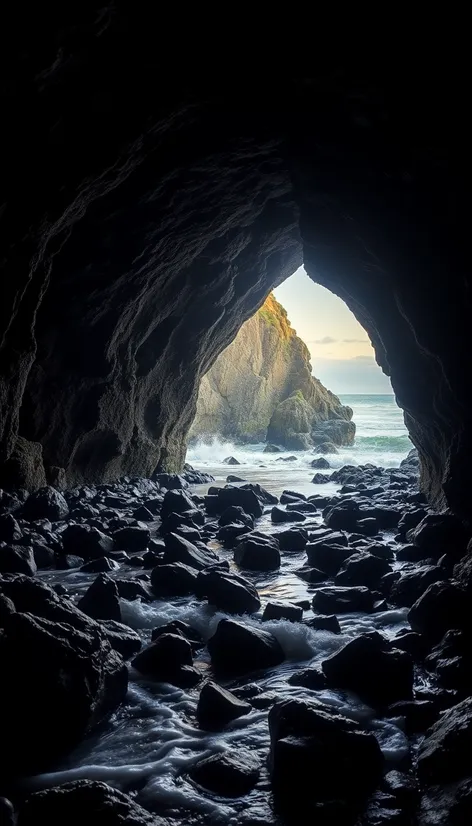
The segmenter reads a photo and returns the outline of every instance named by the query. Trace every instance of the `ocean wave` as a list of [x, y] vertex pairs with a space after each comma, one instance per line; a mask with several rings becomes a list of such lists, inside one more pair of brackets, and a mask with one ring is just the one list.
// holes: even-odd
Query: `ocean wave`
[[355, 438], [355, 445], [359, 448], [384, 450], [386, 451], [407, 452], [412, 448], [412, 444], [408, 434], [394, 436], [388, 435], [359, 436]]

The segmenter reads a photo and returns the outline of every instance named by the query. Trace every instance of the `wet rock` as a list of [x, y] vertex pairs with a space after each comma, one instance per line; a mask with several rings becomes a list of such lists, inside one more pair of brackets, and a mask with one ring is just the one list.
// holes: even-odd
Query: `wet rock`
[[308, 535], [306, 530], [302, 528], [291, 528], [278, 532], [276, 535], [279, 545], [281, 551], [286, 552], [296, 552], [304, 550], [308, 541]]
[[241, 523], [234, 523], [232, 524], [226, 525], [218, 530], [216, 535], [217, 539], [225, 545], [225, 547], [231, 547], [238, 542], [240, 538], [251, 531], [250, 527]]
[[256, 518], [262, 516], [263, 508], [261, 501], [254, 491], [254, 490], [241, 487], [227, 487], [218, 489], [217, 497], [218, 495], [217, 509], [220, 514], [224, 512], [228, 507], [235, 506], [241, 507], [244, 512]]
[[218, 561], [218, 556], [212, 551], [204, 546], [198, 547], [184, 538], [175, 533], [171, 533], [165, 536], [165, 547], [164, 560], [166, 564], [170, 564], [179, 562], [197, 570], [202, 570]]
[[349, 642], [337, 652], [322, 662], [322, 670], [331, 686], [345, 689], [355, 692], [366, 702], [376, 707], [388, 705], [398, 700], [411, 699], [413, 687], [413, 663], [409, 655], [395, 648], [380, 634], [375, 631], [359, 636]]
[[425, 662], [426, 667], [434, 672], [442, 686], [459, 691], [462, 696], [470, 694], [472, 675], [472, 655], [469, 635], [460, 630], [449, 630], [442, 639], [431, 651]]
[[469, 697], [445, 712], [440, 718], [427, 732], [425, 738], [419, 747], [417, 765], [420, 782], [427, 784], [435, 784], [451, 782], [472, 774], [472, 752], [470, 748], [470, 743], [472, 735], [472, 698]]
[[286, 457], [280, 457], [275, 460], [278, 462], [282, 462], [280, 461], [287, 462], [293, 462], [297, 461], [297, 457], [293, 455]]
[[164, 625], [159, 626], [152, 630], [151, 637], [152, 642], [156, 640], [165, 633], [179, 634], [189, 641], [193, 651], [201, 649], [204, 644], [201, 634], [194, 628], [187, 623], [180, 620], [174, 620]]
[[267, 603], [264, 610], [262, 618], [263, 621], [284, 619], [293, 622], [300, 622], [303, 618], [303, 609], [300, 607], [291, 603], [286, 603], [274, 600]]
[[133, 513], [133, 518], [139, 521], [150, 522], [155, 521], [155, 516], [148, 508], [141, 504]]
[[18, 542], [22, 536], [22, 532], [18, 523], [13, 514], [7, 513], [0, 516], [0, 542], [4, 542], [8, 544], [14, 542]]
[[411, 544], [407, 544], [397, 550], [396, 557], [397, 561], [404, 562], [402, 561], [415, 563], [421, 562], [428, 558], [428, 551]]
[[334, 534], [330, 537], [318, 540], [310, 541], [306, 546], [306, 551], [309, 564], [318, 569], [323, 571], [329, 576], [335, 576], [338, 572], [345, 561], [351, 556], [355, 554], [355, 549], [348, 547], [347, 544], [338, 544], [336, 534]]
[[470, 536], [469, 532], [459, 518], [451, 514], [442, 513], [440, 514], [428, 514], [422, 520], [408, 535], [408, 540], [418, 547], [423, 548], [429, 557], [437, 559], [447, 552], [458, 561], [465, 553]]
[[114, 650], [118, 652], [125, 660], [135, 655], [141, 648], [142, 644], [139, 635], [129, 627], [119, 622], [112, 620], [105, 620], [100, 622], [100, 626], [106, 639]]
[[161, 508], [161, 519], [165, 519], [172, 513], [182, 514], [189, 511], [193, 511], [195, 507], [194, 503], [189, 494], [182, 490], [167, 490], [164, 497]]
[[306, 515], [298, 511], [291, 511], [285, 510], [280, 507], [274, 506], [271, 511], [271, 519], [273, 523], [297, 522], [301, 522], [306, 520]]
[[454, 578], [463, 590], [470, 596], [472, 593], [472, 542], [470, 542], [468, 546], [468, 550], [463, 558], [454, 568]]
[[68, 516], [69, 510], [66, 499], [59, 491], [50, 486], [46, 486], [29, 495], [22, 509], [22, 516], [26, 519], [30, 521], [41, 519], [48, 519], [52, 522], [63, 520]]
[[248, 481], [236, 475], [230, 474], [226, 477], [226, 482], [229, 483], [242, 483]]
[[192, 485], [205, 484], [215, 481], [214, 477], [210, 474], [205, 472], [195, 470], [192, 466], [186, 463], [184, 466], [184, 471], [185, 471], [182, 475], [186, 482]]
[[397, 799], [402, 808], [410, 808], [417, 800], [419, 796], [419, 792], [417, 780], [414, 776], [395, 770], [391, 770], [385, 775], [384, 782], [384, 788]]
[[295, 491], [290, 490], [286, 489], [282, 493], [280, 497], [280, 504], [296, 503], [302, 501], [306, 501], [307, 497], [304, 495]]
[[149, 545], [150, 537], [149, 529], [141, 527], [126, 527], [120, 529], [113, 534], [113, 538], [115, 542], [115, 547], [118, 549], [139, 553], [145, 551]]
[[178, 474], [160, 473], [154, 473], [152, 477], [153, 481], [157, 482], [159, 486], [169, 491], [182, 490], [188, 487], [188, 483], [183, 475]]
[[360, 822], [363, 826], [409, 826], [409, 818], [407, 814], [398, 807], [398, 802], [394, 796], [385, 793], [378, 790], [377, 789], [369, 800], [367, 805], [363, 812]]
[[255, 587], [244, 578], [233, 573], [216, 570], [202, 571], [198, 576], [196, 591], [199, 597], [207, 598], [209, 603], [218, 609], [229, 613], [240, 614], [257, 612], [261, 605], [258, 593]]
[[351, 499], [346, 499], [339, 502], [332, 507], [327, 507], [323, 514], [326, 525], [333, 530], [337, 531], [342, 530], [350, 531], [355, 531], [360, 512], [359, 504], [355, 501]]
[[197, 708], [197, 719], [201, 727], [210, 730], [217, 730], [222, 728], [233, 720], [252, 712], [252, 706], [248, 703], [242, 700], [238, 699], [235, 695], [213, 682], [209, 681], [203, 687], [200, 693]]
[[13, 573], [24, 574], [28, 576], [34, 576], [37, 571], [37, 566], [34, 558], [33, 549], [29, 547], [13, 546], [5, 545], [0, 545], [0, 574]]
[[305, 565], [297, 569], [295, 573], [302, 579], [306, 582], [310, 584], [317, 584], [325, 582], [328, 576], [322, 571], [316, 568]]
[[315, 469], [329, 469], [330, 465], [328, 461], [323, 457], [319, 457], [318, 459], [314, 459], [310, 464], [311, 467]]
[[390, 594], [392, 601], [401, 606], [410, 607], [416, 602], [431, 584], [441, 581], [445, 579], [444, 573], [439, 566], [423, 566], [401, 574], [400, 578], [393, 584]]
[[327, 686], [327, 678], [319, 667], [312, 667], [298, 671], [290, 677], [288, 681], [290, 685], [301, 686], [316, 691], [324, 690]]
[[240, 523], [253, 529], [254, 525], [254, 520], [252, 516], [244, 511], [242, 507], [238, 506], [231, 506], [225, 509], [219, 518], [218, 523], [221, 528], [230, 524]]
[[417, 815], [418, 826], [462, 826], [472, 821], [472, 778], [468, 778], [449, 784], [429, 787], [422, 795]]
[[[105, 715], [114, 711], [125, 698], [127, 690], [127, 670], [122, 659], [110, 646], [99, 624], [87, 619], [82, 613], [62, 607], [58, 597], [49, 589], [45, 589], [44, 607], [56, 608], [61, 621], [53, 621], [18, 611], [10, 616], [2, 638], [2, 664], [9, 676], [0, 686], [0, 701], [3, 708], [8, 708], [9, 724], [2, 732], [2, 748], [8, 756], [8, 769], [13, 774], [34, 773], [47, 770], [79, 743], [82, 739]], [[39, 713], [26, 715], [25, 710], [31, 702], [31, 676], [34, 675], [34, 701]], [[16, 596], [18, 600], [17, 609], [21, 604], [21, 585], [17, 582]], [[68, 623], [69, 618], [81, 628]]]
[[208, 641], [207, 645], [215, 671], [228, 675], [246, 674], [252, 671], [270, 668], [280, 664], [286, 657], [277, 639], [270, 633], [261, 629], [247, 626], [233, 620], [222, 619], [219, 623], [215, 633]]
[[85, 573], [106, 573], [119, 568], [118, 563], [106, 557], [102, 557], [100, 558], [91, 560], [82, 566], [80, 570]]
[[8, 619], [9, 615], [15, 611], [15, 606], [12, 600], [8, 598], [4, 593], [0, 593], [0, 627], [3, 627], [3, 623]]
[[296, 503], [288, 503], [286, 507], [286, 511], [294, 511], [306, 514], [313, 514], [317, 513], [317, 507], [313, 503], [306, 501], [299, 501]]
[[354, 554], [347, 559], [335, 577], [335, 583], [342, 585], [364, 585], [373, 589], [377, 589], [383, 576], [391, 571], [391, 567], [387, 561], [375, 555], [365, 552], [360, 552]]
[[279, 447], [276, 445], [269, 443], [264, 447], [263, 453], [278, 453], [283, 452], [283, 448]]
[[69, 554], [60, 554], [55, 556], [55, 565], [58, 570], [71, 570], [76, 568], [80, 568], [84, 563], [85, 560], [81, 557], [75, 555]]
[[151, 585], [153, 593], [158, 597], [167, 596], [185, 596], [195, 593], [197, 585], [197, 569], [176, 561], [175, 563], [158, 565], [152, 570], [151, 577]]
[[234, 552], [234, 560], [240, 567], [255, 571], [267, 571], [276, 570], [280, 567], [281, 561], [278, 543], [275, 538], [267, 537], [261, 537], [252, 535], [244, 538], [238, 545]]
[[202, 760], [195, 764], [190, 771], [190, 776], [195, 783], [219, 796], [226, 797], [240, 797], [249, 793], [254, 787], [259, 779], [260, 769], [260, 764], [258, 759], [245, 749], [238, 748], [236, 753], [227, 752], [216, 754]]
[[408, 736], [424, 732], [428, 728], [437, 720], [440, 712], [437, 702], [430, 700], [423, 700], [408, 700], [398, 701], [390, 705], [384, 713], [387, 717], [402, 718], [402, 727]]
[[146, 584], [137, 580], [125, 579], [114, 579], [117, 586], [119, 597], [126, 600], [132, 601], [140, 599], [144, 602], [149, 602], [153, 600], [153, 595], [149, 586]]
[[372, 592], [367, 588], [363, 586], [351, 587], [334, 587], [321, 588], [317, 590], [313, 598], [312, 606], [314, 611], [324, 614], [354, 612], [362, 612], [369, 613], [373, 611], [374, 603], [374, 598]]
[[319, 444], [314, 447], [313, 453], [317, 454], [328, 455], [333, 455], [338, 453], [336, 446], [331, 442], [327, 441]]
[[[315, 701], [310, 702], [290, 699], [276, 703], [269, 713], [269, 726], [271, 743], [270, 766], [273, 789], [277, 806], [292, 819], [300, 818], [299, 822], [314, 822], [328, 813], [325, 808], [335, 801], [343, 801], [344, 806], [352, 810], [352, 818], [379, 782], [383, 768], [383, 757], [376, 739], [372, 734], [364, 732], [358, 724], [332, 711], [329, 707]], [[325, 822], [342, 823], [338, 817]]]
[[224, 464], [235, 466], [241, 464], [235, 457], [231, 456], [230, 457], [226, 457], [223, 461]]
[[463, 591], [450, 581], [432, 583], [412, 606], [408, 614], [408, 619], [413, 630], [423, 634], [433, 642], [438, 641], [450, 628], [465, 628], [470, 627], [470, 612], [467, 598]]
[[78, 602], [77, 607], [86, 614], [94, 619], [101, 620], [113, 620], [121, 623], [121, 611], [118, 590], [115, 581], [105, 574], [100, 574], [90, 586], [82, 597]]
[[191, 687], [197, 684], [201, 678], [201, 674], [193, 667], [192, 650], [190, 642], [181, 635], [168, 633], [170, 634], [163, 634], [145, 648], [133, 659], [132, 664], [135, 669], [145, 676], [162, 682], [166, 682], [181, 687]]
[[317, 473], [316, 473], [311, 480], [313, 484], [325, 484], [329, 482], [331, 478], [329, 474]]
[[339, 634], [341, 633], [341, 629], [338, 618], [333, 614], [331, 615], [319, 615], [305, 619], [304, 624], [316, 631], [328, 631], [332, 633]]
[[92, 780], [79, 780], [32, 794], [20, 808], [18, 826], [37, 826], [42, 823], [52, 826], [62, 826], [66, 823], [89, 824], [93, 826], [125, 826], [165, 826], [165, 821], [151, 814], [136, 803], [132, 798], [101, 782]]
[[412, 657], [413, 661], [417, 662], [423, 660], [426, 655], [428, 648], [427, 644], [422, 635], [412, 631], [406, 630], [402, 630], [396, 634], [392, 641], [396, 648], [406, 652]]
[[88, 560], [96, 559], [104, 556], [113, 551], [114, 545], [113, 539], [95, 527], [89, 525], [71, 524], [62, 532], [61, 536], [63, 544], [64, 553], [68, 555], [76, 555]]

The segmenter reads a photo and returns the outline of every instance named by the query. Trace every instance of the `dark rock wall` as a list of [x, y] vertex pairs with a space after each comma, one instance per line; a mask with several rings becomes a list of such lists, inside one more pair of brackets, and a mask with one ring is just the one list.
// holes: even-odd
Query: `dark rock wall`
[[[423, 484], [434, 500], [468, 515], [471, 499], [467, 468], [471, 451], [469, 351], [470, 285], [466, 211], [468, 134], [460, 120], [461, 84], [427, 64], [421, 72], [406, 65], [364, 74], [341, 66], [310, 79], [238, 80], [219, 91], [207, 86], [173, 89], [146, 40], [146, 24], [137, 11], [122, 12], [105, 6], [101, 12], [63, 9], [52, 21], [49, 10], [11, 33], [3, 85], [2, 169], [0, 347], [0, 462], [11, 457], [18, 436], [42, 445], [46, 468], [65, 468], [67, 482], [111, 479], [125, 472], [147, 474], [156, 466], [175, 470], [183, 460], [183, 438], [193, 417], [199, 379], [271, 289], [304, 261], [310, 275], [345, 299], [373, 339], [380, 365], [388, 373], [423, 461]], [[1, 481], [8, 484], [8, 464]]]

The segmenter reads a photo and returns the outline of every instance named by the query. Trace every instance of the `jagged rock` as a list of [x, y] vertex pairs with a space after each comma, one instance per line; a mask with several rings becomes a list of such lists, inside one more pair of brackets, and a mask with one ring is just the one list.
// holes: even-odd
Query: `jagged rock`
[[285, 658], [284, 652], [276, 638], [268, 632], [261, 629], [247, 626], [233, 620], [222, 619], [219, 623], [215, 633], [208, 641], [207, 645], [211, 658], [213, 666], [217, 672], [229, 675], [245, 674], [254, 671], [273, 667], [280, 664]]
[[77, 607], [86, 614], [94, 619], [101, 620], [113, 620], [117, 622], [121, 622], [121, 611], [119, 599], [118, 589], [115, 581], [106, 574], [100, 574], [90, 586], [78, 602]]
[[371, 632], [360, 636], [348, 642], [345, 646], [322, 662], [322, 668], [329, 685], [355, 692], [366, 702], [376, 707], [388, 705], [398, 700], [411, 699], [413, 687], [413, 662], [408, 654], [395, 648], [378, 632]]
[[138, 599], [140, 599], [145, 602], [152, 601], [153, 597], [151, 590], [147, 584], [143, 584], [141, 581], [128, 579], [114, 579], [117, 586], [119, 597], [126, 600], [132, 601]]
[[445, 579], [444, 571], [438, 566], [433, 565], [416, 568], [411, 571], [407, 571], [401, 574], [400, 578], [393, 584], [390, 594], [392, 601], [402, 606], [411, 607], [421, 596], [432, 583], [439, 582]]
[[311, 467], [315, 469], [329, 469], [330, 467], [329, 461], [322, 457], [320, 457], [320, 458], [312, 460], [310, 464]]
[[[306, 546], [306, 551], [309, 564], [322, 571], [330, 576], [335, 576], [338, 572], [345, 561], [355, 554], [355, 549], [343, 544], [339, 544], [336, 540], [336, 535], [333, 534], [333, 538], [330, 536], [325, 539], [310, 541]], [[344, 539], [342, 534], [340, 538]]]
[[188, 487], [188, 483], [184, 477], [179, 474], [175, 474], [155, 472], [152, 476], [153, 481], [157, 482], [159, 486], [168, 490], [181, 490]]
[[217, 730], [223, 727], [233, 720], [245, 715], [251, 712], [252, 706], [248, 703], [239, 699], [230, 692], [213, 682], [208, 681], [201, 690], [197, 706], [197, 719], [201, 727], [210, 730]]
[[197, 784], [219, 796], [228, 797], [240, 797], [249, 793], [254, 787], [259, 779], [260, 769], [260, 761], [246, 749], [238, 748], [237, 753], [233, 754], [228, 752], [212, 755], [196, 763], [190, 771], [190, 776]]
[[438, 641], [450, 628], [470, 628], [470, 612], [467, 598], [464, 592], [453, 583], [448, 581], [434, 583], [428, 587], [422, 595], [412, 606], [408, 614], [408, 619], [413, 630], [423, 634], [433, 641]]
[[217, 570], [207, 570], [199, 573], [196, 586], [196, 591], [200, 597], [207, 598], [209, 603], [218, 609], [229, 613], [240, 614], [257, 612], [261, 605], [258, 593], [254, 586], [242, 577], [233, 573]]
[[141, 504], [133, 513], [133, 518], [139, 521], [150, 522], [154, 521], [155, 516], [148, 508]]
[[165, 826], [165, 820], [151, 814], [140, 806], [130, 797], [102, 782], [91, 780], [79, 780], [32, 794], [20, 808], [17, 826], [37, 826], [38, 822], [51, 826], [61, 826], [68, 822], [80, 824], [101, 824], [105, 826]]
[[35, 576], [37, 569], [32, 547], [28, 547], [0, 545], [0, 574], [11, 573], [24, 574], [28, 576]]
[[429, 557], [437, 559], [446, 552], [456, 560], [460, 559], [465, 553], [470, 536], [469, 532], [460, 519], [452, 514], [443, 513], [439, 514], [428, 514], [423, 519], [408, 535], [409, 541], [426, 551]]
[[327, 686], [327, 680], [321, 669], [317, 666], [305, 669], [296, 672], [290, 677], [288, 681], [290, 685], [300, 686], [315, 691], [319, 691], [325, 689]]
[[182, 490], [168, 490], [165, 494], [161, 508], [161, 519], [164, 520], [172, 513], [183, 514], [189, 511], [193, 511], [195, 507], [194, 503], [189, 494]]
[[276, 445], [269, 443], [264, 447], [263, 453], [278, 453], [283, 452], [283, 448], [280, 447]]
[[425, 661], [426, 668], [434, 672], [440, 684], [446, 688], [460, 692], [460, 697], [470, 693], [472, 669], [472, 659], [469, 635], [460, 630], [450, 630], [444, 636], [441, 641], [434, 646]]
[[339, 621], [333, 613], [332, 615], [320, 615], [304, 620], [304, 624], [306, 625], [314, 630], [328, 631], [333, 633], [340, 634], [341, 632]]
[[267, 571], [276, 570], [280, 567], [281, 561], [278, 543], [274, 538], [254, 536], [250, 536], [246, 537], [239, 543], [234, 552], [234, 559], [237, 565], [248, 570], [259, 571]]
[[145, 676], [163, 682], [167, 682], [180, 687], [191, 687], [197, 684], [201, 678], [200, 673], [193, 667], [192, 648], [190, 642], [180, 634], [164, 633], [144, 649], [133, 659], [132, 664], [135, 669]]
[[298, 511], [289, 511], [277, 506], [274, 506], [271, 511], [271, 519], [273, 523], [277, 524], [289, 522], [301, 522], [306, 520], [306, 515]]
[[106, 639], [114, 650], [118, 652], [124, 659], [128, 659], [136, 654], [141, 648], [142, 644], [139, 635], [129, 627], [119, 622], [112, 620], [101, 620], [100, 625]]
[[157, 597], [168, 596], [184, 596], [195, 593], [197, 586], [197, 569], [194, 567], [190, 567], [180, 562], [176, 562], [171, 564], [161, 564], [153, 568], [151, 575], [151, 586], [154, 593]]
[[141, 527], [124, 527], [114, 532], [113, 537], [115, 543], [115, 547], [118, 549], [139, 553], [145, 551], [149, 545], [150, 537], [149, 529]]
[[235, 457], [231, 456], [226, 458], [223, 461], [224, 464], [231, 465], [236, 466], [234, 465], [239, 465], [241, 464]]
[[114, 540], [110, 537], [95, 527], [89, 525], [75, 524], [70, 524], [61, 534], [62, 541], [65, 555], [77, 555], [89, 560], [96, 559], [105, 556], [113, 550], [114, 546]]
[[335, 577], [336, 584], [345, 585], [364, 585], [372, 589], [378, 589], [382, 577], [392, 570], [387, 560], [381, 558], [375, 555], [362, 551], [352, 555], [345, 561]]
[[30, 441], [18, 435], [12, 450], [0, 471], [0, 485], [8, 490], [23, 488], [32, 491], [43, 488], [47, 485], [46, 475], [44, 466], [42, 445], [38, 442]]
[[300, 622], [303, 617], [303, 609], [296, 605], [273, 600], [267, 603], [264, 610], [262, 618], [263, 621], [284, 619], [294, 622]]
[[18, 523], [13, 514], [10, 513], [0, 516], [0, 542], [10, 543], [19, 541], [22, 536], [22, 532]]
[[262, 504], [267, 505], [273, 505], [278, 504], [279, 500], [277, 496], [271, 493], [266, 489], [262, 487], [259, 483], [250, 482], [245, 482], [239, 489], [245, 491], [243, 490], [252, 491], [256, 495]]
[[[228, 507], [234, 506], [238, 506], [242, 508], [244, 512], [256, 518], [260, 517], [264, 511], [260, 500], [253, 490], [242, 488], [228, 487], [218, 489], [216, 507], [219, 514], [223, 513]], [[209, 497], [204, 500], [207, 501]]]
[[363, 612], [368, 613], [372, 612], [374, 605], [374, 599], [371, 591], [367, 588], [363, 586], [355, 587], [325, 587], [317, 590], [313, 598], [313, 610], [323, 614], [354, 612]]
[[24, 518], [30, 521], [41, 519], [47, 519], [52, 522], [59, 521], [67, 517], [69, 510], [66, 500], [60, 492], [49, 486], [46, 486], [31, 494], [23, 505], [22, 512]]
[[236, 543], [240, 541], [240, 538], [251, 531], [250, 527], [241, 523], [235, 523], [224, 526], [217, 531], [216, 538], [226, 546], [224, 547], [233, 547]]
[[222, 513], [218, 520], [219, 527], [222, 527], [239, 522], [253, 529], [254, 525], [254, 520], [252, 516], [244, 511], [242, 507], [238, 506], [230, 506]]
[[472, 754], [469, 746], [472, 733], [472, 699], [468, 698], [444, 712], [440, 718], [429, 730], [419, 748], [417, 764], [419, 777], [422, 782], [428, 785], [455, 781], [472, 774]]
[[312, 584], [318, 584], [326, 581], [327, 575], [322, 571], [316, 568], [305, 565], [300, 568], [296, 570], [296, 574], [302, 579], [306, 582]]
[[119, 566], [118, 563], [113, 560], [106, 557], [100, 557], [100, 558], [91, 560], [91, 561], [83, 565], [80, 570], [85, 573], [107, 573], [120, 567]]
[[453, 783], [432, 786], [427, 788], [421, 798], [417, 814], [417, 819], [418, 826], [461, 826], [470, 822], [472, 817], [472, 781], [470, 777]]
[[276, 534], [276, 538], [279, 544], [280, 550], [284, 552], [296, 552], [304, 550], [308, 541], [308, 534], [306, 530], [302, 528], [289, 528], [289, 529], [281, 531]]
[[189, 641], [193, 652], [203, 647], [204, 643], [202, 637], [196, 629], [192, 627], [187, 623], [180, 620], [174, 620], [164, 625], [154, 628], [151, 634], [151, 640], [154, 641], [159, 637], [166, 633], [179, 634]]
[[213, 564], [218, 561], [218, 556], [208, 548], [204, 550], [196, 546], [182, 537], [174, 533], [171, 533], [165, 536], [165, 547], [164, 560], [166, 564], [181, 563], [198, 571]]
[[352, 532], [356, 530], [357, 521], [360, 517], [360, 511], [359, 504], [355, 501], [351, 499], [343, 500], [332, 507], [328, 507], [323, 513], [325, 524], [334, 531], [344, 530]]
[[[269, 713], [269, 728], [271, 741], [270, 766], [273, 790], [277, 805], [290, 817], [301, 817], [304, 822], [307, 818], [323, 816], [332, 801], [343, 801], [343, 805], [356, 812], [375, 788], [382, 775], [383, 757], [376, 739], [372, 734], [364, 732], [359, 725], [320, 703], [290, 699], [276, 703]], [[338, 818], [330, 822], [342, 822]]]

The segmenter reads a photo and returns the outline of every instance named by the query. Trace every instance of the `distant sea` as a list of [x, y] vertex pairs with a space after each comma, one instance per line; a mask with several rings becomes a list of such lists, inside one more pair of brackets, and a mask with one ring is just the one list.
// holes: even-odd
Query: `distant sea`
[[[297, 486], [298, 490], [313, 493], [311, 481], [314, 472], [310, 467], [311, 461], [316, 457], [312, 451], [286, 452], [279, 454], [263, 454], [265, 444], [238, 445], [215, 438], [209, 443], [200, 442], [190, 447], [187, 454], [187, 461], [198, 469], [204, 469], [213, 474], [218, 481], [223, 481], [228, 474], [232, 473], [258, 482], [276, 493], [285, 487]], [[354, 446], [338, 448], [338, 454], [326, 457], [333, 469], [346, 464], [362, 464], [369, 462], [386, 467], [397, 467], [413, 446], [405, 428], [402, 411], [396, 405], [394, 395], [361, 394], [339, 395], [342, 403], [353, 408], [353, 419], [357, 428]], [[241, 464], [241, 468], [228, 466], [222, 461], [229, 456], [234, 456]], [[296, 460], [290, 462], [276, 461], [291, 456], [296, 456]]]

